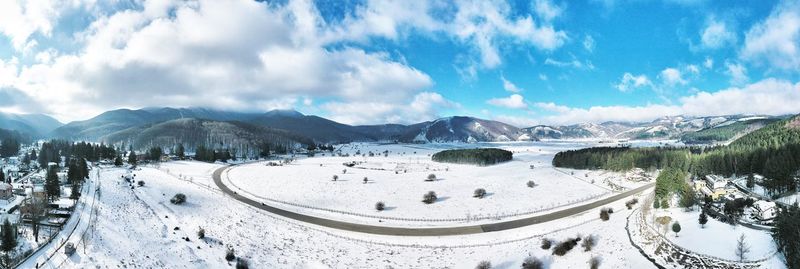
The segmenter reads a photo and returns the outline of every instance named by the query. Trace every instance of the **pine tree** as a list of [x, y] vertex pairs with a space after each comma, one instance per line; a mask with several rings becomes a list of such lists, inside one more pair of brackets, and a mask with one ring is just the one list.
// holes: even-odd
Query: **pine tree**
[[796, 221], [800, 218], [800, 209], [796, 202], [794, 205], [780, 210], [774, 221], [775, 229], [774, 227], [772, 236], [778, 246], [778, 250], [784, 255], [787, 268], [792, 269], [800, 269], [800, 232], [800, 222]]
[[45, 184], [45, 188], [48, 199], [52, 201], [60, 196], [60, 186], [58, 177], [57, 172], [57, 167], [53, 166], [48, 168], [46, 176]]
[[3, 173], [3, 169], [0, 169], [0, 181], [4, 182], [6, 181], [6, 177], [4, 171]]
[[76, 200], [80, 197], [80, 184], [76, 182], [72, 184], [71, 189], [70, 198]]
[[708, 218], [705, 212], [705, 210], [703, 210], [700, 215], [698, 221], [702, 228], [704, 228], [706, 223], [708, 222]]
[[130, 151], [130, 153], [128, 155], [128, 163], [131, 165], [136, 165], [137, 163], [137, 157], [135, 151]]
[[0, 237], [1, 242], [0, 249], [7, 253], [8, 252], [14, 250], [18, 244], [16, 236], [12, 226], [8, 219], [5, 219], [2, 225], [2, 231], [0, 231]]
[[183, 144], [181, 143], [179, 143], [176, 149], [176, 155], [179, 159], [184, 160], [185, 158], [185, 149]]
[[678, 223], [677, 221], [673, 223], [672, 227], [672, 231], [675, 232], [677, 238], [679, 232], [681, 231], [681, 227], [679, 223], [679, 221]]
[[115, 166], [119, 167], [123, 165], [123, 161], [121, 157], [121, 156], [118, 155], [115, 159], [114, 164]]
[[81, 173], [78, 173], [78, 178], [77, 178], [79, 182], [82, 182], [89, 177], [89, 170], [88, 166], [87, 161], [86, 159], [81, 159], [78, 163], [78, 171]]
[[68, 169], [67, 177], [68, 181], [72, 184], [76, 184], [77, 180], [78, 182], [79, 174], [78, 167], [75, 161], [71, 162], [70, 163]]

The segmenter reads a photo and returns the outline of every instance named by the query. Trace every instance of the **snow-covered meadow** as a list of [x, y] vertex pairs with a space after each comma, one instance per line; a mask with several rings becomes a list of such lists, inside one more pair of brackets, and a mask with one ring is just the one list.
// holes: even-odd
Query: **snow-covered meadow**
[[[443, 149], [476, 145], [466, 144], [388, 145], [370, 144], [350, 144], [342, 146], [341, 153], [349, 156], [344, 157], [327, 155], [303, 158], [281, 166], [268, 166], [265, 162], [245, 164], [231, 169], [223, 175], [224, 183], [242, 195], [294, 211], [351, 221], [397, 225], [450, 225], [467, 222], [491, 222], [499, 219], [530, 216], [558, 208], [592, 201], [612, 194], [613, 190], [603, 185], [603, 179], [615, 177], [611, 174], [553, 168], [551, 164], [553, 156], [559, 151], [584, 146], [579, 143], [551, 142], [529, 143], [494, 143], [481, 145], [501, 148], [514, 152], [514, 160], [487, 167], [460, 164], [438, 163], [430, 160], [430, 155]], [[435, 191], [439, 199], [433, 204], [422, 203], [422, 195], [429, 191]], [[474, 189], [484, 188], [488, 194], [483, 199], [473, 198]], [[378, 201], [384, 202], [387, 208], [381, 213], [374, 208]], [[635, 187], [644, 183], [629, 182], [625, 187]], [[432, 173], [437, 179], [431, 182], [424, 180]], [[356, 163], [354, 167], [346, 167], [343, 163]], [[537, 185], [532, 188], [527, 186], [529, 180]]]
[[[212, 173], [225, 165], [189, 161], [168, 162], [134, 171], [136, 181], [144, 181], [144, 186], [123, 181], [122, 176], [129, 172], [122, 168], [104, 168], [101, 174], [101, 194], [98, 199], [98, 220], [86, 234], [86, 243], [78, 243], [78, 252], [68, 259], [63, 268], [231, 268], [234, 265], [224, 259], [227, 246], [235, 249], [236, 255], [248, 259], [251, 268], [474, 268], [481, 261], [490, 261], [495, 268], [519, 268], [525, 258], [531, 255], [544, 261], [546, 268], [589, 268], [589, 260], [597, 256], [601, 260], [600, 268], [655, 268], [656, 267], [632, 246], [626, 230], [629, 215], [637, 211], [625, 209], [627, 198], [602, 207], [614, 208], [609, 221], [599, 220], [599, 207], [579, 214], [543, 223], [499, 232], [437, 237], [402, 237], [365, 234], [321, 227], [284, 218], [241, 203], [225, 195], [213, 184]], [[581, 170], [573, 175], [552, 170], [547, 159], [559, 150], [583, 145], [572, 146], [543, 144], [533, 149], [530, 145], [510, 144], [491, 145], [515, 151], [515, 160], [495, 167], [462, 167], [461, 165], [429, 163], [427, 155], [440, 149], [410, 144], [407, 149], [392, 144], [388, 160], [394, 152], [406, 157], [396, 157], [395, 160], [412, 159], [415, 150], [421, 163], [411, 184], [422, 186], [462, 181], [483, 183], [488, 192], [497, 192], [488, 185], [512, 194], [517, 187], [521, 191], [537, 191], [537, 188], [547, 188], [556, 194], [569, 192], [559, 186], [578, 186], [584, 190], [607, 191], [599, 181], [593, 185], [590, 178], [605, 179], [615, 174], [601, 171], [589, 172], [588, 181]], [[685, 226], [676, 242], [709, 255], [727, 255], [728, 248], [713, 253], [702, 252], [713, 245], [730, 245], [729, 239], [745, 228], [731, 229], [711, 220], [704, 232], [687, 227], [696, 222], [696, 216], [679, 212], [675, 216]], [[345, 160], [362, 161], [364, 157], [349, 158], [322, 156], [298, 160], [290, 166], [266, 167], [263, 163], [253, 163], [231, 170], [234, 175], [238, 168], [244, 174], [261, 172], [263, 177], [278, 180], [272, 169], [301, 174], [331, 165], [339, 173]], [[377, 186], [389, 189], [402, 189], [402, 178], [393, 178], [394, 172], [352, 168], [338, 181], [348, 191]], [[434, 203], [444, 205], [449, 202], [454, 204], [450, 210], [457, 210], [459, 206], [476, 206], [473, 202], [497, 203], [497, 205], [478, 207], [486, 210], [506, 210], [503, 208], [525, 203], [511, 199], [500, 200], [500, 194], [494, 194], [482, 200], [470, 197], [474, 186], [462, 187], [464, 200], [455, 197]], [[580, 244], [564, 256], [552, 255], [552, 249], [541, 249], [542, 238], [559, 242], [578, 236], [597, 238], [597, 246], [586, 252]], [[310, 188], [318, 183], [310, 183], [311, 179], [280, 182], [285, 185], [269, 185], [290, 193], [285, 197], [304, 201], [319, 199], [318, 196], [335, 190], [318, 189], [324, 193], [307, 192], [292, 187]], [[761, 247], [768, 239], [761, 233], [748, 233], [749, 241], [760, 246], [753, 248], [753, 257], [770, 251]], [[433, 167], [449, 167], [449, 171], [433, 171], [443, 179], [435, 182], [423, 182], [424, 177]], [[386, 148], [385, 145], [345, 145], [343, 152]], [[374, 173], [385, 177], [375, 183], [362, 184], [363, 175], [354, 173]], [[175, 205], [168, 201], [176, 193], [187, 194], [187, 204]], [[529, 190], [523, 183], [537, 175], [537, 172], [550, 170], [553, 174], [538, 172], [538, 187]], [[381, 213], [401, 212], [400, 207], [387, 200], [387, 207], [398, 207]], [[444, 186], [442, 193], [456, 192], [456, 184]], [[349, 198], [320, 205], [345, 205]], [[199, 239], [196, 234], [201, 226], [206, 232], [206, 239]], [[422, 205], [416, 194], [407, 206]], [[767, 266], [780, 267], [779, 259], [773, 259]], [[329, 184], [330, 178], [325, 174], [318, 184]], [[523, 186], [503, 187], [505, 180]], [[641, 201], [653, 192], [646, 192], [636, 196]], [[705, 240], [708, 236], [722, 236], [728, 239]], [[364, 204], [366, 212], [372, 210], [373, 201]], [[547, 180], [548, 174], [568, 183]], [[371, 160], [388, 157], [366, 157], [369, 165]], [[500, 169], [494, 174], [481, 169]], [[539, 194], [554, 199], [555, 194]], [[366, 192], [347, 195], [351, 196], [366, 195]], [[634, 188], [639, 183], [628, 183]], [[340, 219], [351, 220], [337, 214]]]
[[[132, 268], [232, 268], [223, 258], [227, 246], [232, 246], [238, 255], [249, 260], [251, 268], [473, 268], [479, 261], [488, 260], [497, 268], [519, 268], [524, 258], [530, 255], [540, 258], [552, 268], [576, 268], [587, 267], [590, 258], [600, 256], [604, 268], [653, 268], [652, 264], [630, 247], [624, 229], [627, 212], [621, 200], [612, 206], [617, 210], [610, 221], [602, 222], [594, 210], [569, 218], [507, 231], [464, 236], [428, 237], [404, 237], [382, 236], [347, 232], [308, 225], [274, 216], [231, 199], [212, 188], [203, 187], [203, 182], [210, 182], [210, 174], [203, 174], [221, 166], [195, 162], [171, 162], [155, 167], [144, 167], [136, 171], [136, 181], [145, 181], [144, 187], [132, 187], [120, 177], [127, 171], [116, 168], [107, 168], [101, 174], [103, 182], [99, 199], [98, 219], [87, 235], [87, 244], [78, 243], [78, 251], [62, 267], [71, 268]], [[592, 251], [586, 252], [579, 246], [563, 257], [551, 255], [551, 250], [540, 249], [541, 239], [546, 237], [558, 241], [579, 235], [586, 236], [591, 234], [598, 235], [598, 244]], [[187, 194], [188, 202], [183, 205], [173, 205], [168, 200], [177, 192]], [[196, 237], [198, 227], [205, 228], [207, 239], [201, 240]], [[177, 177], [178, 173], [192, 178], [192, 182]]]

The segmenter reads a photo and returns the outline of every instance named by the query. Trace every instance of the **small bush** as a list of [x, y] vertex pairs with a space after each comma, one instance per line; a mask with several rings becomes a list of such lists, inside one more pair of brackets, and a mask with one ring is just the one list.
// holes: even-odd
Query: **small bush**
[[600, 265], [601, 260], [600, 257], [592, 257], [589, 262], [590, 266], [590, 269], [598, 269]]
[[380, 201], [375, 204], [375, 209], [379, 211], [383, 211], [385, 208], [385, 203], [381, 201]]
[[613, 209], [609, 208], [602, 208], [600, 214], [600, 219], [604, 221], [608, 221], [610, 218], [610, 214], [613, 213]]
[[237, 259], [236, 267], [234, 268], [239, 269], [249, 269], [249, 263], [246, 259], [240, 258]]
[[474, 190], [473, 197], [478, 198], [484, 198], [486, 194], [486, 190], [482, 188], [479, 188]]
[[185, 203], [187, 199], [185, 194], [179, 193], [174, 196], [174, 197], [170, 199], [170, 202], [173, 204], [179, 205]]
[[487, 261], [482, 261], [478, 263], [478, 265], [474, 268], [477, 269], [491, 269], [492, 267], [491, 262]]
[[339, 177], [337, 176], [339, 175], [333, 175], [332, 178], [333, 181], [337, 181]]
[[591, 235], [583, 239], [581, 245], [583, 247], [585, 252], [591, 251], [594, 246], [596, 246], [597, 242], [597, 240], [596, 236]]
[[534, 188], [536, 185], [537, 184], [533, 181], [528, 181], [526, 184], [526, 186], [530, 188]]
[[143, 187], [145, 184], [145, 182], [140, 180], [140, 181], [137, 182], [137, 183], [139, 187]]
[[626, 205], [627, 209], [629, 209], [629, 210], [633, 208], [633, 204], [634, 205], [638, 203], [638, 199], [634, 198], [632, 199], [628, 201], [627, 201], [625, 205]]
[[541, 244], [541, 248], [545, 250], [549, 250], [552, 246], [553, 242], [551, 239], [545, 238], [543, 238]]
[[201, 227], [200, 227], [197, 233], [198, 238], [200, 239], [204, 239], [205, 237], [205, 230]]
[[525, 269], [543, 269], [544, 267], [544, 263], [536, 257], [530, 256], [526, 258], [525, 258], [522, 264], [522, 268]]
[[573, 239], [568, 239], [556, 245], [553, 249], [553, 254], [559, 256], [563, 256], [565, 255], [575, 247], [581, 239], [582, 238], [578, 237]]
[[435, 192], [433, 191], [429, 191], [428, 193], [424, 194], [423, 199], [422, 201], [427, 204], [431, 204], [435, 202], [437, 199], [438, 198]]
[[363, 183], [366, 184], [368, 183], [368, 178], [366, 177], [363, 178]]
[[234, 253], [234, 249], [232, 247], [228, 247], [226, 251], [225, 259], [230, 262], [231, 261], [233, 261], [236, 257]]
[[436, 176], [435, 174], [429, 174], [426, 179], [425, 181], [435, 181], [437, 177]]

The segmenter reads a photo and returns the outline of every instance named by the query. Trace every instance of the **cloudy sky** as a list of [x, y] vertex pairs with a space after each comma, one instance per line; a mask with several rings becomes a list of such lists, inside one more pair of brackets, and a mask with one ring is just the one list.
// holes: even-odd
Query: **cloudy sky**
[[468, 115], [499, 120], [519, 126], [610, 121], [645, 121], [668, 115], [781, 114], [800, 113], [800, 1], [606, 0], [568, 1], [559, 0], [507, 1], [473, 0], [435, 1], [380, 0], [188, 1], [156, 0], [8, 0], [0, 2], [0, 111], [19, 113], [46, 113], [62, 121], [86, 119], [109, 109], [161, 106], [202, 107], [242, 111], [263, 111], [289, 108], [351, 124], [410, 123], [451, 115]]

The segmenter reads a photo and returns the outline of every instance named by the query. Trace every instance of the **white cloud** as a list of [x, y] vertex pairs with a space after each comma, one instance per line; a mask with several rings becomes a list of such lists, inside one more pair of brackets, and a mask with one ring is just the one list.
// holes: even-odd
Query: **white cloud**
[[705, 26], [700, 33], [702, 46], [709, 49], [715, 49], [720, 48], [727, 45], [731, 45], [736, 43], [736, 35], [724, 21], [719, 21], [712, 17], [708, 19], [708, 20]]
[[511, 96], [504, 98], [494, 98], [487, 101], [488, 104], [496, 106], [509, 108], [516, 109], [523, 109], [528, 107], [524, 100], [524, 97], [518, 94], [512, 94]]
[[749, 84], [742, 87], [734, 87], [711, 93], [707, 92], [701, 92], [681, 99], [683, 113], [689, 115], [719, 115], [742, 114], [756, 114], [779, 115], [800, 113], [800, 91], [800, 83], [794, 83], [784, 80], [769, 78], [755, 83]]
[[569, 67], [577, 69], [593, 70], [595, 68], [593, 64], [590, 61], [582, 62], [576, 59], [574, 59], [570, 61], [561, 61], [550, 58], [546, 58], [544, 64], [549, 65], [565, 68], [565, 67]]
[[800, 71], [800, 2], [796, 1], [784, 1], [773, 9], [772, 13], [763, 21], [755, 25], [746, 33], [745, 38], [744, 45], [740, 53], [741, 58], [751, 62], [765, 66], [771, 69], [785, 70], [797, 72]]
[[13, 86], [17, 78], [18, 69], [17, 64], [17, 60], [13, 59], [7, 62], [0, 58], [0, 88], [4, 87]]
[[535, 0], [533, 4], [533, 8], [537, 15], [541, 18], [546, 21], [550, 21], [559, 16], [560, 16], [563, 11], [562, 7], [556, 5], [548, 0]]
[[733, 85], [742, 85], [748, 82], [749, 80], [746, 67], [742, 64], [730, 62], [725, 62], [727, 70], [726, 73], [731, 77], [730, 82]]
[[589, 52], [593, 52], [595, 47], [595, 42], [591, 35], [586, 35], [584, 39], [583, 44], [584, 49], [588, 51]]
[[652, 88], [652, 83], [646, 75], [640, 75], [636, 76], [630, 73], [625, 72], [619, 83], [615, 85], [615, 88], [623, 92], [627, 92], [635, 90], [635, 89], [647, 86], [651, 86]]
[[381, 123], [416, 123], [431, 120], [439, 117], [438, 112], [443, 109], [458, 108], [460, 105], [446, 99], [438, 93], [430, 92], [421, 92], [406, 103], [393, 103], [377, 101], [367, 102], [329, 102], [321, 105], [322, 108], [331, 112], [331, 119], [339, 122], [356, 125]]
[[659, 76], [662, 80], [664, 84], [670, 86], [681, 85], [685, 85], [689, 82], [682, 77], [682, 72], [675, 68], [667, 68], [662, 70]]
[[371, 0], [347, 17], [341, 24], [333, 26], [335, 30], [325, 33], [325, 40], [351, 40], [365, 42], [372, 36], [377, 36], [395, 40], [403, 36], [403, 30], [410, 29], [433, 35], [442, 34], [475, 49], [482, 68], [494, 68], [502, 64], [502, 56], [497, 46], [508, 43], [533, 47], [545, 51], [552, 51], [562, 46], [568, 37], [564, 31], [555, 29], [550, 21], [561, 14], [562, 8], [544, 0], [534, 3], [535, 18], [529, 14], [513, 14], [512, 9], [506, 1], [463, 0], [450, 3], [423, 1], [413, 1], [393, 0], [389, 1]]
[[540, 80], [544, 81], [548, 81], [548, 76], [545, 74], [540, 73], [538, 76]]
[[90, 117], [104, 110], [121, 107], [165, 106], [202, 106], [223, 109], [249, 110], [253, 111], [286, 107], [302, 103], [302, 97], [321, 97], [345, 103], [387, 104], [396, 115], [401, 115], [414, 97], [434, 85], [429, 76], [381, 52], [370, 52], [347, 46], [328, 49], [320, 32], [328, 31], [314, 7], [306, 1], [292, 1], [286, 5], [271, 5], [250, 1], [225, 2], [202, 0], [197, 2], [168, 3], [146, 2], [142, 10], [130, 10], [104, 15], [95, 21], [84, 31], [76, 34], [85, 47], [72, 55], [43, 50], [36, 55], [37, 63], [21, 68], [13, 86], [35, 100], [48, 104], [45, 111], [28, 111], [50, 113], [62, 120]]
[[501, 76], [501, 79], [503, 83], [503, 89], [509, 92], [516, 93], [522, 92], [520, 91], [524, 90], [518, 87], [514, 84], [508, 80], [503, 76]]
[[567, 38], [567, 34], [561, 30], [557, 30], [548, 23], [537, 24], [532, 16], [511, 16], [511, 9], [506, 2], [477, 1], [462, 1], [457, 4], [457, 11], [452, 22], [448, 24], [448, 32], [453, 34], [459, 41], [472, 43], [478, 49], [482, 65], [487, 68], [494, 68], [502, 62], [497, 47], [505, 38], [509, 38], [518, 44], [530, 45], [541, 50], [550, 51], [562, 46]]
[[537, 120], [531, 117], [523, 116], [501, 115], [496, 115], [489, 117], [493, 120], [498, 121], [512, 125], [521, 128], [531, 127], [539, 124]]
[[708, 69], [709, 69], [713, 68], [714, 62], [712, 58], [708, 57], [704, 60], [703, 65], [704, 67]]
[[9, 0], [5, 1], [0, 1], [0, 32], [10, 38], [13, 46], [16, 50], [21, 51], [29, 44], [29, 38], [35, 33], [41, 33], [42, 35], [49, 36], [53, 29], [55, 21], [60, 17], [60, 6], [67, 6], [67, 3], [58, 3], [58, 1], [22, 1]]
[[698, 66], [693, 64], [692, 64], [685, 66], [685, 69], [688, 73], [696, 75], [700, 73], [700, 70]]
[[607, 121], [638, 122], [650, 121], [661, 117], [682, 115], [691, 116], [703, 116], [745, 114], [782, 115], [800, 113], [800, 87], [800, 83], [794, 83], [784, 80], [770, 78], [740, 87], [734, 87], [714, 92], [700, 91], [689, 96], [679, 98], [679, 104], [671, 105], [652, 104], [641, 106], [597, 106], [586, 108], [575, 108], [549, 103], [536, 103], [535, 106], [554, 113], [554, 115], [542, 117], [540, 121], [549, 124], [570, 124], [588, 122], [598, 123]]
[[569, 110], [553, 116], [548, 116], [541, 118], [542, 122], [549, 124], [565, 125], [577, 123], [598, 123], [610, 121], [627, 122], [641, 122], [650, 121], [663, 116], [672, 115], [679, 115], [680, 111], [678, 107], [663, 105], [648, 105], [644, 106], [595, 106], [587, 109], [579, 108], [569, 108]]

